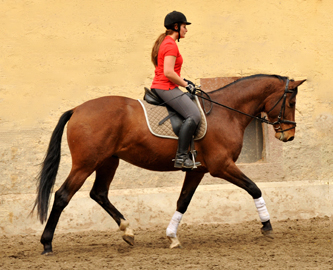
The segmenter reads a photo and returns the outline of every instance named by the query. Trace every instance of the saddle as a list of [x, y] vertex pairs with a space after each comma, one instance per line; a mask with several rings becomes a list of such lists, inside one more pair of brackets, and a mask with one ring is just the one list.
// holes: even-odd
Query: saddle
[[[185, 119], [164, 102], [156, 93], [153, 88], [152, 90], [145, 87], [144, 97], [143, 100], [138, 100], [142, 106], [144, 110], [146, 118], [147, 123], [150, 131], [156, 136], [167, 138], [178, 139], [179, 130]], [[207, 124], [205, 115], [201, 107], [197, 97], [186, 92], [186, 95], [189, 95], [192, 100], [198, 106], [201, 113], [201, 120], [199, 125], [194, 135], [194, 139], [198, 140], [204, 137], [207, 129]]]

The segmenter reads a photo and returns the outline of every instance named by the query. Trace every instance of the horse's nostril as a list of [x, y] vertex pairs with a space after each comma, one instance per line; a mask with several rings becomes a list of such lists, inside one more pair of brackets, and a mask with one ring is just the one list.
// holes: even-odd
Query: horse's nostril
[[294, 136], [293, 136], [289, 138], [288, 141], [292, 141], [294, 138]]

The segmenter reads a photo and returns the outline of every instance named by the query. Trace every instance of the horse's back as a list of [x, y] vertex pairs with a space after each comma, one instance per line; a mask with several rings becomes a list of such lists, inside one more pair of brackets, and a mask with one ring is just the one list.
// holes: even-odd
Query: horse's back
[[119, 96], [106, 96], [91, 100], [90, 100], [78, 106], [74, 109], [74, 113], [69, 124], [80, 123], [88, 123], [93, 126], [100, 126], [110, 121], [114, 123], [118, 120], [126, 118], [130, 118], [133, 112], [136, 114], [140, 114], [141, 108], [138, 101], [130, 98]]
[[131, 98], [120, 96], [105, 96], [98, 98], [87, 101], [78, 106], [74, 109], [74, 111], [77, 115], [79, 113], [83, 115], [83, 114], [87, 114], [91, 116], [96, 114], [97, 115], [101, 113], [116, 111], [120, 112], [125, 110], [129, 107], [127, 106], [132, 106], [139, 105], [137, 101]]
[[[93, 155], [94, 150], [97, 153], [103, 146], [108, 150], [98, 153], [107, 155], [112, 152], [113, 153], [117, 152], [118, 148], [122, 148], [121, 138], [124, 138], [129, 129], [133, 129], [139, 123], [141, 123], [144, 118], [143, 110], [138, 101], [130, 98], [118, 96], [106, 96], [91, 100], [90, 100], [76, 107], [67, 127], [67, 134], [68, 144], [72, 154], [83, 155], [82, 158]], [[88, 154], [82, 154], [86, 152]]]

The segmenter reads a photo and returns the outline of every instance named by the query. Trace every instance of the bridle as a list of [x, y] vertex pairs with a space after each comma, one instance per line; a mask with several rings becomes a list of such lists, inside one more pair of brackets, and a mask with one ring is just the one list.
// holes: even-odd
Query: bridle
[[[283, 94], [273, 107], [267, 112], [267, 115], [279, 104], [282, 99], [282, 103], [280, 111], [278, 118], [278, 120], [274, 122], [271, 122], [264, 117], [256, 116], [251, 115], [238, 110], [217, 102], [213, 101], [208, 94], [200, 89], [200, 85], [196, 90], [195, 96], [196, 95], [202, 99], [226, 108], [228, 109], [242, 114], [258, 120], [262, 122], [273, 126], [277, 133], [280, 132], [284, 132], [295, 128], [296, 126], [296, 122], [283, 119], [285, 111], [286, 105], [286, 98], [288, 93], [293, 93], [294, 91], [288, 89], [290, 80], [287, 77], [286, 86]], [[292, 124], [293, 126], [289, 128], [283, 130], [281, 126], [281, 124]], [[204, 110], [207, 115], [211, 112], [212, 108], [212, 103], [210, 108], [207, 112], [203, 103]], [[276, 128], [274, 126], [276, 125], [280, 125]], [[204, 97], [203, 95], [207, 96], [208, 98]], [[280, 129], [282, 130], [277, 130]]]
[[[278, 118], [278, 120], [272, 123], [273, 127], [275, 125], [279, 125], [276, 129], [275, 127], [273, 128], [277, 131], [275, 132], [282, 132], [290, 130], [295, 128], [296, 126], [296, 122], [283, 119], [285, 111], [286, 103], [286, 99], [287, 93], [293, 93], [293, 91], [288, 89], [290, 81], [288, 77], [287, 80], [285, 90], [283, 95], [277, 102], [267, 113], [268, 114], [276, 107], [281, 100], [283, 100]], [[282, 129], [281, 124], [292, 124], [293, 126], [287, 129]], [[278, 130], [279, 129], [280, 129], [282, 130]]]

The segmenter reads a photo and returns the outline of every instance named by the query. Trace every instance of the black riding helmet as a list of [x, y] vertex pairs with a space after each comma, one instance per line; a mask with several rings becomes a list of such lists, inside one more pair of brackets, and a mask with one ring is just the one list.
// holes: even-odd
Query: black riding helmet
[[[181, 24], [186, 23], [184, 24], [189, 25], [192, 23], [188, 22], [184, 14], [180, 12], [174, 11], [167, 14], [164, 21], [164, 26], [168, 29], [178, 32], [178, 41], [179, 43], [180, 35], [180, 30]], [[179, 25], [178, 26], [178, 30], [175, 29], [175, 24]]]

